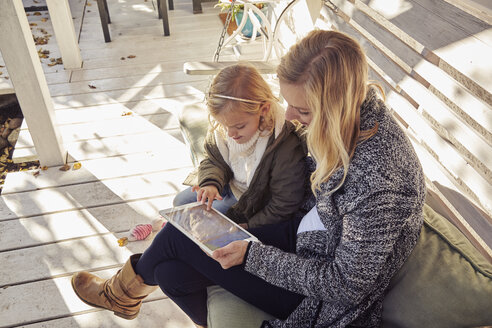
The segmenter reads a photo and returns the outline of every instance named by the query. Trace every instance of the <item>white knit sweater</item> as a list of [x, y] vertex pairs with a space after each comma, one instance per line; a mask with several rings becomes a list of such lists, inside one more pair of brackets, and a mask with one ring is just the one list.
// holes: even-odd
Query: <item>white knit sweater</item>
[[[231, 191], [238, 200], [247, 189], [262, 158], [271, 135], [265, 131], [261, 132], [258, 130], [256, 134], [247, 142], [243, 144], [239, 144], [231, 138], [227, 136], [225, 138], [217, 131], [214, 132], [216, 143], [223, 158], [231, 169], [234, 175], [230, 182]], [[274, 111], [275, 125], [275, 138], [277, 138], [285, 122], [285, 112], [276, 104], [272, 104], [270, 110]]]

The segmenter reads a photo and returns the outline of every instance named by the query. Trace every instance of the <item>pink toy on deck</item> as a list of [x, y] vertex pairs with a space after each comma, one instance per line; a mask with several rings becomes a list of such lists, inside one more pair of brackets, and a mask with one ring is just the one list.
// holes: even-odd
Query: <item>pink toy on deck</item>
[[158, 231], [162, 229], [166, 223], [163, 219], [159, 218], [160, 219], [154, 219], [151, 224], [139, 224], [132, 228], [129, 232], [128, 236], [118, 239], [119, 246], [124, 246], [130, 241], [134, 241], [143, 240], [147, 239], [152, 233], [154, 231]]

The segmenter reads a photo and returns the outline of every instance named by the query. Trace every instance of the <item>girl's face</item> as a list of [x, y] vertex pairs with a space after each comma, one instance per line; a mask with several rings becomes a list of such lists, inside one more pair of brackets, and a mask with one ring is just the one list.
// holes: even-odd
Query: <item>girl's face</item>
[[223, 113], [219, 114], [216, 119], [223, 126], [227, 132], [228, 136], [235, 140], [238, 144], [242, 144], [247, 142], [255, 135], [259, 128], [261, 113], [254, 114], [248, 113], [238, 110], [227, 110]]
[[279, 84], [280, 86], [280, 92], [284, 99], [287, 101], [288, 105], [286, 112], [286, 119], [290, 121], [295, 120], [299, 121], [302, 125], [308, 126], [312, 119], [312, 113], [308, 107], [305, 92], [302, 85], [291, 84], [280, 80]]

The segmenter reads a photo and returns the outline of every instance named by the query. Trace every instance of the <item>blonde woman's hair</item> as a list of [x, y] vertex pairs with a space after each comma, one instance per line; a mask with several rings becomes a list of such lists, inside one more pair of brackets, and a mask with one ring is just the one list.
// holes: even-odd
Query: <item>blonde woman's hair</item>
[[375, 134], [377, 130], [377, 125], [366, 131], [360, 131], [360, 108], [368, 93], [368, 67], [365, 54], [358, 42], [345, 34], [334, 31], [315, 30], [311, 32], [302, 40], [291, 48], [287, 55], [282, 58], [277, 73], [280, 80], [287, 83], [302, 86], [305, 91], [307, 104], [312, 114], [312, 119], [307, 130], [307, 142], [309, 150], [318, 166], [311, 176], [311, 186], [313, 193], [320, 189], [320, 185], [328, 180], [338, 168], [343, 167], [344, 173], [342, 180], [330, 193], [335, 191], [343, 185], [348, 171], [349, 162], [355, 151], [357, 144]]
[[275, 107], [278, 100], [273, 94], [269, 86], [256, 69], [252, 65], [244, 63], [239, 63], [223, 69], [215, 76], [209, 90], [207, 97], [207, 106], [209, 113], [209, 121], [213, 130], [218, 129], [218, 131], [225, 135], [224, 127], [216, 120], [217, 116], [227, 111], [238, 110], [252, 114], [258, 114], [264, 104], [270, 104], [270, 110], [266, 112], [261, 121], [260, 120], [259, 131], [265, 131], [271, 134], [275, 125], [274, 118]]

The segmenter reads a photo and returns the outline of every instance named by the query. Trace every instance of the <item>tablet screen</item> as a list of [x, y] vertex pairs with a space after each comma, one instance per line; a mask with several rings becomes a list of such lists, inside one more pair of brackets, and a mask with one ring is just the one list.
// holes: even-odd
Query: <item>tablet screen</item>
[[210, 210], [206, 210], [207, 204], [195, 203], [193, 206], [183, 206], [161, 212], [169, 221], [192, 239], [195, 239], [207, 247], [212, 251], [218, 248], [225, 246], [233, 241], [251, 238], [252, 236], [214, 209]]

